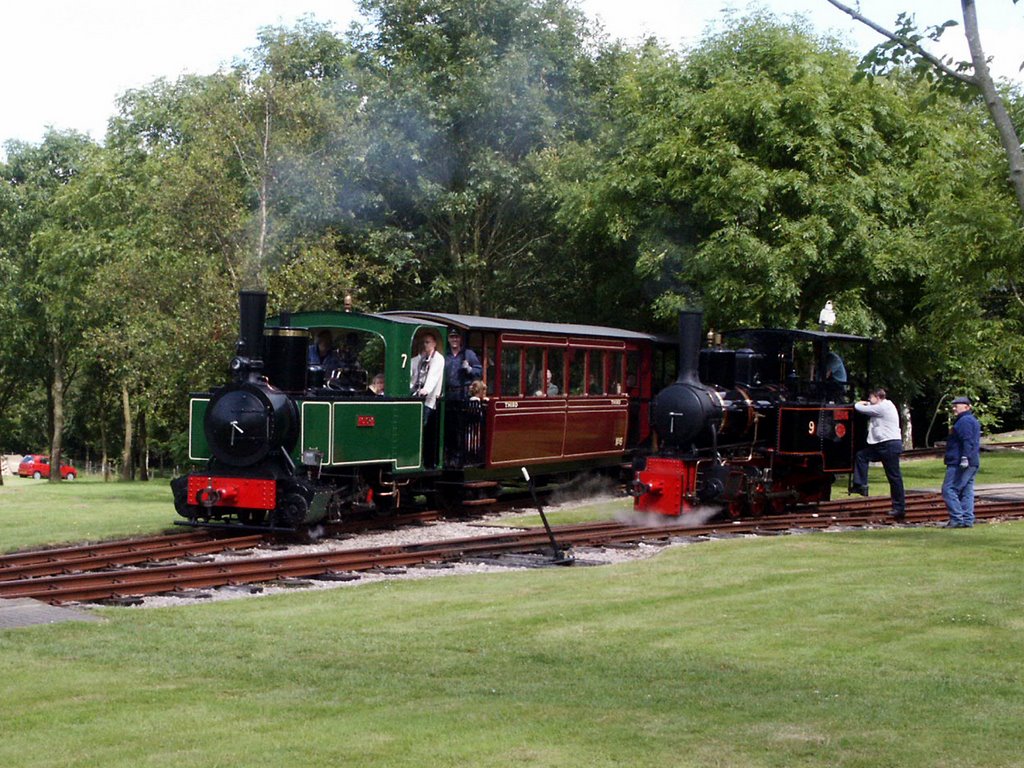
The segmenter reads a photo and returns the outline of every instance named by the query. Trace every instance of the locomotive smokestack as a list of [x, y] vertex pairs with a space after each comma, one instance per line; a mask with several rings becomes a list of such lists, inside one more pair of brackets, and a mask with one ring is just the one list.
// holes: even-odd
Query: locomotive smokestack
[[681, 383], [699, 384], [698, 363], [700, 350], [703, 313], [698, 311], [684, 311], [679, 313], [679, 373], [677, 381]]
[[266, 314], [267, 293], [258, 291], [239, 291], [239, 310], [240, 314], [239, 335], [237, 346], [237, 354], [242, 357], [255, 358], [261, 358], [261, 345]]

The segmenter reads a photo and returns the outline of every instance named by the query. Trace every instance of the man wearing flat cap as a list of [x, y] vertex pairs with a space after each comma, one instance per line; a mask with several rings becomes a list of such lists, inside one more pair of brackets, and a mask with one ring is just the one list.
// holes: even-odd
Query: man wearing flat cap
[[948, 438], [944, 460], [946, 472], [942, 488], [942, 495], [949, 512], [949, 519], [944, 528], [971, 528], [974, 523], [974, 481], [980, 465], [980, 423], [973, 413], [971, 398], [959, 395], [952, 400], [955, 419]]
[[473, 350], [463, 346], [462, 332], [457, 328], [450, 328], [448, 332], [448, 339], [450, 351], [445, 360], [446, 397], [453, 400], [466, 400], [468, 396], [468, 388], [472, 382], [481, 378], [482, 374], [482, 366], [479, 358]]

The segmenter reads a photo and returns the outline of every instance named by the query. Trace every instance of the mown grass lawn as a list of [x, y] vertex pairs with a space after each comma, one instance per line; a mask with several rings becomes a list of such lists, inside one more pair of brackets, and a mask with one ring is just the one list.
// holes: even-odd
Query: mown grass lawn
[[721, 541], [663, 551], [651, 560], [613, 566], [452, 577], [169, 608], [100, 610], [105, 621], [24, 628], [0, 632], [0, 762], [6, 766], [825, 766], [1020, 766], [1024, 648], [1024, 524], [1012, 523], [958, 531], [922, 528]]
[[1020, 725], [1024, 718], [1024, 523], [1007, 523], [957, 531], [923, 527], [719, 541], [663, 551], [650, 560], [612, 566], [451, 577], [168, 608], [100, 609], [103, 620], [0, 631], [0, 765], [11, 766], [862, 766], [1020, 766], [1024, 743]]
[[53, 483], [29, 478], [5, 477], [0, 492], [0, 553], [30, 546], [99, 540], [109, 538], [156, 533], [173, 527], [176, 516], [169, 484], [165, 479], [143, 483], [105, 482], [97, 478], [81, 477], [72, 482]]

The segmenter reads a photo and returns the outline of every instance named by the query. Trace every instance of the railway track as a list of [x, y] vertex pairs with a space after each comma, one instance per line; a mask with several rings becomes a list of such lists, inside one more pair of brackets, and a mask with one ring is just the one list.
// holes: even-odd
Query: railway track
[[[338, 551], [294, 554], [263, 551], [259, 556], [248, 556], [243, 548], [256, 546], [264, 540], [259, 535], [216, 539], [190, 534], [102, 545], [103, 552], [88, 557], [79, 549], [51, 550], [0, 557], [0, 598], [31, 598], [53, 603], [82, 602], [163, 594], [182, 594], [192, 590], [303, 578], [348, 579], [361, 572], [535, 552], [551, 552], [550, 536], [542, 526], [479, 536], [406, 545]], [[888, 498], [876, 498], [834, 501], [794, 511], [793, 515], [697, 525], [674, 521], [653, 526], [608, 522], [555, 526], [553, 532], [559, 548], [600, 547], [624, 543], [703, 539], [740, 534], [763, 535], [805, 530], [892, 524]], [[945, 509], [939, 494], [909, 494], [906, 524], [921, 524], [945, 520]], [[1024, 517], [1024, 501], [978, 501], [975, 509], [978, 520]], [[159, 564], [159, 559], [202, 555], [225, 550], [235, 556], [214, 561]]]

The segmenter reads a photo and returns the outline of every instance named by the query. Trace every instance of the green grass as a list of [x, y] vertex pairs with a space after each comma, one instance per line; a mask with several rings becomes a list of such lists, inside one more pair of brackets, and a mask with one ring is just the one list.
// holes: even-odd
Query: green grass
[[69, 623], [0, 632], [0, 764], [7, 766], [433, 766], [923, 766], [1018, 766], [1021, 760], [1024, 668], [1024, 524], [1012, 523], [958, 531], [918, 528], [721, 541], [665, 551], [651, 560], [614, 566], [453, 577], [161, 609], [102, 609], [103, 623]]
[[0, 552], [38, 545], [88, 541], [158, 532], [171, 527], [176, 516], [169, 485], [165, 479], [146, 483], [104, 482], [100, 479], [80, 478], [72, 482], [53, 483], [29, 478], [5, 477], [0, 492]]
[[[982, 453], [980, 469], [976, 478], [976, 484], [1024, 483], [1024, 453], [1018, 451], [1002, 450]], [[942, 485], [945, 469], [942, 459], [917, 459], [900, 463], [905, 485], [908, 489], [925, 489], [938, 490]], [[869, 472], [869, 483], [873, 493], [886, 493], [888, 488], [884, 473], [879, 465], [872, 465]]]

